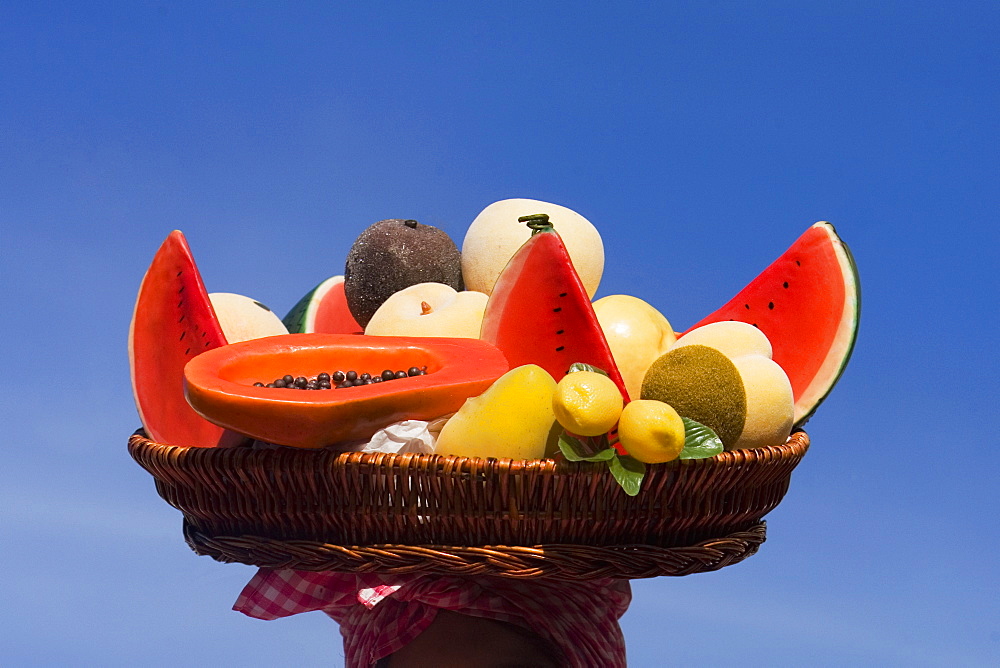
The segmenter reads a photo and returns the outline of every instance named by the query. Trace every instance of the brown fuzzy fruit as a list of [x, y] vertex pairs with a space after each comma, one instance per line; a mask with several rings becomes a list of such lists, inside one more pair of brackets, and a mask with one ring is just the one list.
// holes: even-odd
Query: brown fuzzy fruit
[[390, 219], [377, 222], [363, 231], [355, 241], [348, 254], [344, 274], [344, 289], [348, 308], [358, 324], [365, 328], [375, 311], [393, 294], [415, 284], [431, 282], [442, 283], [458, 291], [463, 290], [460, 253], [454, 241], [441, 229], [412, 220]]
[[674, 348], [657, 359], [648, 369], [642, 385], [641, 398], [658, 400], [673, 406], [680, 415], [704, 424], [714, 430], [727, 450], [734, 448], [744, 430], [747, 416], [747, 398], [741, 374], [735, 364], [721, 352], [707, 346], [694, 344]]

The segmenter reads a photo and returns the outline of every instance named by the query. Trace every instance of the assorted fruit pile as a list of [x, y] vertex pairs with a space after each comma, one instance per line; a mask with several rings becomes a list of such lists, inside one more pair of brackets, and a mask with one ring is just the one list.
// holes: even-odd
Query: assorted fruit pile
[[161, 443], [198, 447], [230, 446], [255, 440], [287, 446], [315, 448], [361, 441], [399, 421], [447, 419], [433, 447], [439, 455], [525, 459], [551, 457], [606, 462], [627, 493], [637, 494], [646, 464], [715, 455], [723, 450], [779, 445], [808, 418], [833, 387], [850, 357], [858, 327], [859, 285], [851, 254], [828, 223], [816, 223], [732, 300], [680, 335], [656, 308], [636, 297], [616, 294], [592, 302], [604, 270], [604, 246], [595, 226], [574, 211], [537, 200], [511, 199], [489, 205], [469, 226], [461, 250], [443, 230], [406, 219], [382, 220], [363, 230], [347, 254], [344, 273], [327, 279], [303, 297], [282, 320], [256, 300], [229, 293], [208, 294], [182, 232], [173, 231], [160, 248], [142, 282], [130, 327], [129, 352], [134, 397], [146, 435]]

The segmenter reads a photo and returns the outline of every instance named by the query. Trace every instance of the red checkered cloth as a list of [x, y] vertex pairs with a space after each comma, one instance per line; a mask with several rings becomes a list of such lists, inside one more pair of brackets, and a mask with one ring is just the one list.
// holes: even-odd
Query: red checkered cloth
[[624, 640], [618, 621], [632, 600], [628, 580], [600, 580], [577, 583], [481, 577], [469, 578], [448, 576], [352, 574], [260, 569], [240, 594], [233, 609], [252, 617], [268, 620], [320, 609], [338, 622], [343, 637], [347, 668], [366, 668], [408, 644], [430, 625], [439, 609], [511, 623], [535, 633], [562, 651], [567, 665], [576, 668], [613, 668], [626, 666]]

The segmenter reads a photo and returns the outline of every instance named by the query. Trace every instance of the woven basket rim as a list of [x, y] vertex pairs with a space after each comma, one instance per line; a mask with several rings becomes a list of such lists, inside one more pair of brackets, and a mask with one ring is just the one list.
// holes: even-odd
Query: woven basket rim
[[[141, 426], [129, 438], [129, 451], [135, 458], [138, 450], [149, 449], [160, 451], [163, 455], [197, 459], [217, 457], [219, 453], [264, 453], [284, 453], [276, 456], [309, 457], [321, 456], [331, 458], [334, 463], [405, 468], [413, 467], [445, 469], [449, 471], [465, 472], [486, 467], [508, 470], [513, 473], [529, 468], [546, 472], [563, 473], [590, 472], [607, 468], [603, 462], [572, 462], [560, 457], [532, 460], [518, 460], [507, 458], [485, 458], [423, 453], [366, 453], [353, 451], [341, 452], [328, 448], [309, 449], [286, 446], [263, 447], [243, 446], [221, 448], [186, 446], [160, 443], [149, 438]], [[784, 444], [756, 448], [725, 451], [712, 457], [697, 459], [677, 459], [659, 464], [646, 464], [647, 467], [706, 466], [724, 466], [739, 464], [751, 457], [769, 456], [777, 458], [804, 456], [810, 445], [810, 440], [806, 431], [800, 428], [792, 432]]]
[[242, 563], [262, 568], [390, 574], [416, 573], [442, 575], [485, 576], [521, 579], [543, 579], [583, 581], [603, 578], [636, 579], [664, 576], [680, 576], [713, 571], [738, 563], [754, 555], [766, 540], [766, 522], [762, 520], [744, 530], [684, 546], [664, 547], [640, 544], [608, 545], [545, 544], [529, 546], [487, 545], [477, 546], [381, 544], [359, 546], [330, 544], [317, 541], [276, 540], [255, 536], [206, 536], [185, 521], [184, 538], [193, 552], [223, 563]]

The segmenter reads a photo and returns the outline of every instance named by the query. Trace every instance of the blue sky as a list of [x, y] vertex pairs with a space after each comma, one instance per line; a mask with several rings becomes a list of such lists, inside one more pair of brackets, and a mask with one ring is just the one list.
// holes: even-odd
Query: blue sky
[[831, 220], [856, 255], [863, 288], [862, 327], [853, 360], [835, 391], [807, 426], [814, 442], [781, 506], [770, 515], [768, 540], [756, 557], [716, 573], [635, 582], [635, 603], [623, 620], [632, 665], [853, 665], [908, 666], [993, 665], [1000, 659], [997, 559], [997, 282], [1000, 110], [999, 7], [993, 2], [766, 2], [563, 3], [368, 3], [343, 10], [327, 3], [5, 3], [0, 10], [0, 271], [5, 301], [3, 420], [8, 430], [0, 476], [0, 565], [7, 577], [0, 654], [9, 665], [338, 664], [341, 644], [335, 625], [320, 613], [262, 623], [228, 610], [254, 569], [195, 556], [182, 541], [179, 513], [156, 497], [151, 478], [126, 455], [126, 439], [138, 423], [129, 388], [125, 339], [136, 290], [155, 249], [173, 228], [185, 231], [209, 290], [245, 293], [283, 313], [320, 280], [340, 272], [353, 237], [378, 219], [407, 216], [440, 227], [459, 242], [478, 211], [499, 198], [530, 197], [568, 205], [595, 222], [605, 241], [607, 264], [599, 295], [625, 293], [644, 298], [682, 330], [725, 302], [817, 220]]

